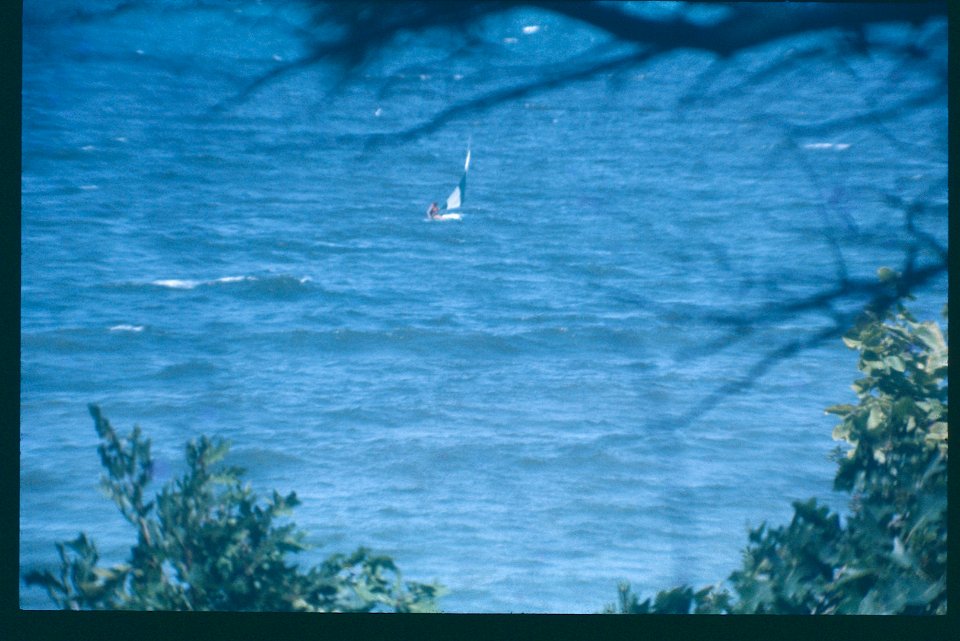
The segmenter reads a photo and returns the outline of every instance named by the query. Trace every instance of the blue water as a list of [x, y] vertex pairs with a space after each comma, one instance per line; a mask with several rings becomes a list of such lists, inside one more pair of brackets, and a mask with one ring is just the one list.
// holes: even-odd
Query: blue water
[[[836, 271], [831, 237], [840, 245], [851, 277], [865, 277], [901, 259], [902, 214], [884, 203], [884, 193], [923, 198], [929, 205], [917, 223], [946, 242], [946, 100], [934, 100], [878, 124], [863, 121], [821, 136], [788, 135], [787, 123], [810, 124], [855, 114], [930, 89], [931, 69], [878, 55], [812, 61], [744, 84], [744, 76], [811, 42], [797, 39], [741, 55], [702, 86], [701, 74], [715, 72], [710, 57], [687, 52], [460, 115], [415, 139], [368, 144], [368, 135], [416, 127], [449, 105], [533, 78], [542, 68], [602, 42], [602, 36], [549, 14], [519, 11], [481, 25], [491, 47], [446, 60], [442, 42], [415, 42], [338, 87], [334, 69], [319, 66], [283, 77], [238, 103], [229, 102], [252, 77], [302, 53], [304, 45], [284, 24], [304, 21], [304, 12], [243, 2], [205, 9], [134, 9], [91, 20], [70, 16], [112, 4], [27, 2], [24, 9], [20, 564], [23, 571], [56, 564], [55, 542], [86, 531], [109, 563], [125, 558], [134, 534], [97, 487], [100, 473], [88, 403], [97, 403], [122, 430], [139, 423], [153, 442], [160, 484], [179, 473], [184, 442], [200, 434], [227, 437], [256, 490], [296, 491], [304, 503], [294, 514], [314, 545], [304, 564], [363, 545], [393, 556], [408, 579], [443, 582], [450, 590], [441, 607], [452, 612], [594, 612], [615, 599], [617, 580], [628, 580], [643, 594], [684, 582], [700, 585], [722, 580], [739, 562], [748, 526], [790, 518], [790, 501], [817, 496], [842, 509], [845, 498], [832, 494], [832, 420], [822, 408], [854, 399], [855, 355], [836, 340], [798, 354], [689, 424], [677, 420], [702, 399], [742, 375], [774, 347], [830, 325], [824, 314], [755, 317], [749, 336], [718, 352], [706, 348], [732, 331], [711, 318], [811, 294], [829, 286]], [[459, 178], [468, 138], [473, 154], [463, 221], [431, 224], [422, 215], [430, 201], [443, 199]], [[919, 316], [936, 318], [947, 297], [942, 277], [913, 306]], [[911, 36], [932, 44], [934, 67], [945, 59], [945, 26], [936, 23]], [[53, 607], [41, 590], [22, 588], [23, 608]], [[903, 38], [889, 28], [876, 37]]]

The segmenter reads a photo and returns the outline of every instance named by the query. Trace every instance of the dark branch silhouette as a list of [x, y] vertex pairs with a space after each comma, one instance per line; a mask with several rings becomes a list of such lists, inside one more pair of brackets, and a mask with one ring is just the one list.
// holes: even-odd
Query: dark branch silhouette
[[909, 4], [899, 3], [862, 5], [858, 4], [798, 4], [772, 7], [761, 5], [737, 5], [726, 18], [710, 25], [702, 25], [680, 17], [670, 21], [647, 19], [615, 5], [593, 3], [533, 2], [529, 5], [544, 8], [598, 28], [621, 40], [657, 46], [663, 50], [688, 49], [707, 51], [726, 57], [743, 50], [793, 35], [828, 29], [839, 29], [857, 32], [867, 25], [883, 22], [904, 22], [919, 23], [931, 17], [946, 15], [946, 6], [939, 3]]
[[[947, 272], [948, 249], [919, 223], [932, 208], [928, 199], [946, 194], [945, 183], [934, 182], [925, 196], [900, 196], [879, 191], [871, 204], [899, 211], [903, 218], [902, 232], [891, 219], [891, 239], [899, 251], [896, 284], [851, 277], [842, 242], [855, 242], [863, 232], [836, 199], [825, 172], [804, 152], [804, 142], [868, 127], [899, 150], [916, 146], [896, 135], [887, 125], [916, 110], [945, 104], [947, 77], [942, 28], [927, 29], [948, 16], [946, 2], [858, 4], [802, 3], [791, 4], [739, 3], [719, 7], [710, 3], [679, 3], [667, 18], [656, 17], [649, 11], [619, 3], [526, 1], [472, 2], [326, 2], [314, 0], [300, 4], [311, 18], [301, 25], [290, 22], [278, 9], [266, 17], [247, 17], [200, 0], [191, 5], [162, 9], [131, 1], [104, 12], [79, 12], [72, 20], [109, 20], [137, 10], [218, 11], [239, 24], [270, 19], [301, 41], [304, 53], [298, 58], [272, 65], [261, 74], [238, 84], [237, 93], [226, 97], [213, 109], [216, 115], [252, 99], [264, 88], [317, 65], [327, 65], [336, 79], [328, 95], [336, 93], [374, 61], [404, 47], [410, 38], [439, 40], [448, 63], [496, 49], [482, 29], [489, 18], [520, 9], [543, 10], [592, 29], [604, 37], [598, 44], [550, 65], [528, 65], [514, 85], [489, 89], [473, 86], [474, 94], [437, 110], [419, 122], [402, 124], [390, 132], [353, 136], [369, 146], [409, 143], [463, 118], [577, 82], [601, 78], [615, 84], [617, 75], [648, 64], [673, 51], [698, 51], [710, 57], [709, 65], [675, 104], [680, 118], [686, 110], [731, 99], [751, 88], [777, 82], [808, 65], [825, 64], [859, 79], [853, 60], [882, 54], [895, 62], [885, 83], [865, 94], [861, 111], [818, 121], [791, 121], [767, 112], [757, 116], [773, 134], [775, 162], [794, 161], [816, 195], [809, 201], [822, 226], [822, 239], [831, 259], [833, 273], [819, 292], [804, 297], [778, 296], [773, 304], [741, 308], [736, 313], [699, 319], [730, 331], [700, 352], [706, 354], [733, 347], [777, 321], [814, 314], [829, 322], [827, 327], [771, 347], [742, 377], [722, 387], [685, 415], [686, 423], [698, 419], [726, 395], [746, 390], [775, 364], [841, 335], [863, 309], [883, 309], [935, 282]], [[925, 73], [928, 81], [892, 102], [886, 98], [907, 70]], [[745, 71], [737, 55], [773, 44], [781, 44], [760, 67]], [[891, 40], [872, 33], [871, 27], [890, 23], [912, 26], [912, 35]], [[736, 264], [706, 238], [703, 247], [736, 278]], [[385, 78], [380, 89], [381, 98], [389, 94], [402, 77]], [[741, 293], [755, 286], [753, 277], [741, 276]], [[693, 14], [707, 6], [714, 17], [708, 21]], [[717, 87], [726, 73], [736, 78]], [[814, 40], [799, 37], [817, 33], [823, 36]]]
[[[817, 310], [821, 311], [837, 302], [861, 294], [855, 299], [858, 304], [863, 300], [863, 294], [870, 295], [864, 308], [844, 313], [832, 312], [833, 324], [807, 337], [785, 341], [769, 351], [751, 366], [745, 374], [716, 389], [679, 418], [680, 426], [689, 425], [718, 405], [728, 396], [745, 392], [757, 385], [762, 376], [775, 366], [794, 356], [840, 338], [867, 312], [881, 316], [898, 302], [945, 271], [938, 265], [916, 268], [908, 259], [906, 272], [891, 283], [865, 282], [847, 282], [841, 288], [818, 294], [808, 299], [791, 303], [787, 309], [776, 309], [760, 315], [765, 318], [778, 314], [782, 317], [787, 317], [802, 311]], [[707, 348], [706, 352], [714, 352], [731, 347], [735, 343], [745, 339], [757, 331], [757, 327], [747, 321], [748, 316], [736, 320], [739, 329]]]
[[512, 100], [516, 100], [569, 83], [594, 77], [600, 74], [636, 64], [655, 55], [652, 51], [625, 55], [553, 76], [546, 77], [534, 82], [490, 93], [449, 107], [437, 113], [424, 123], [401, 131], [388, 134], [365, 134], [364, 139], [370, 146], [375, 147], [389, 142], [400, 143], [409, 141], [436, 131], [455, 118], [481, 111]]
[[[461, 118], [536, 95], [564, 85], [613, 74], [648, 64], [658, 57], [677, 50], [701, 51], [714, 56], [713, 62], [678, 102], [678, 109], [722, 101], [751, 87], [774, 81], [810, 62], [826, 61], [857, 78], [849, 58], [881, 52], [901, 60], [893, 74], [922, 65], [930, 75], [928, 87], [891, 103], [877, 100], [878, 93], [866, 97], [864, 111], [817, 122], [787, 122], [765, 114], [765, 125], [780, 133], [783, 143], [775, 150], [793, 158], [819, 197], [811, 200], [822, 222], [823, 238], [832, 257], [834, 280], [814, 295], [798, 298], [780, 297], [775, 303], [727, 315], [702, 318], [732, 330], [700, 352], [706, 354], [730, 348], [776, 321], [817, 313], [830, 322], [828, 328], [772, 346], [744, 375], [718, 389], [682, 417], [681, 426], [699, 418], [728, 395], [745, 391], [778, 363], [841, 336], [866, 308], [881, 312], [947, 272], [947, 249], [915, 222], [926, 206], [922, 200], [907, 202], [892, 195], [877, 201], [904, 212], [903, 250], [896, 283], [850, 278], [841, 241], [842, 236], [860, 233], [850, 214], [832, 205], [823, 178], [802, 149], [801, 140], [869, 127], [897, 147], [910, 146], [891, 132], [886, 125], [910, 111], [945, 101], [946, 67], [930, 37], [891, 43], [870, 37], [868, 26], [886, 23], [910, 24], [918, 35], [926, 22], [946, 16], [946, 3], [826, 4], [733, 4], [712, 21], [695, 20], [688, 11], [700, 3], [685, 3], [669, 19], [655, 18], [617, 3], [532, 1], [469, 4], [417, 2], [394, 5], [380, 2], [340, 3], [315, 2], [314, 24], [319, 28], [333, 27], [338, 36], [326, 44], [314, 47], [311, 54], [256, 79], [236, 96], [237, 101], [247, 100], [265, 84], [312, 64], [331, 61], [347, 75], [379, 55], [387, 55], [402, 34], [424, 35], [441, 28], [472, 44], [450, 52], [451, 57], [487, 46], [475, 30], [486, 17], [524, 7], [545, 10], [598, 30], [610, 39], [563, 62], [562, 68], [541, 67], [533, 78], [507, 88], [482, 93], [440, 109], [421, 122], [392, 132], [360, 136], [368, 145], [401, 144], [426, 136]], [[828, 38], [799, 44], [750, 74], [739, 73], [735, 57], [741, 52], [814, 32], [827, 32]], [[742, 75], [732, 86], [708, 92], [716, 77], [728, 71]], [[749, 289], [751, 283], [744, 281], [740, 290]]]

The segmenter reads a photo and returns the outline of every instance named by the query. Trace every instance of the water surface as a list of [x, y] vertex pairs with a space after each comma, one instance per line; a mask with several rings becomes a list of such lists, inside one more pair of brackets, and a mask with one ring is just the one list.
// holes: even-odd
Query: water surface
[[[233, 459], [261, 492], [295, 490], [304, 502], [294, 516], [316, 546], [304, 564], [363, 545], [393, 556], [409, 579], [446, 583], [445, 611], [595, 612], [616, 598], [616, 581], [627, 578], [642, 594], [684, 582], [700, 585], [721, 580], [738, 564], [748, 525], [789, 519], [791, 501], [819, 496], [842, 508], [844, 498], [831, 495], [833, 420], [822, 408], [851, 400], [856, 356], [837, 341], [800, 353], [689, 425], [677, 421], [696, 403], [750, 368], [781, 341], [830, 323], [819, 315], [758, 319], [751, 337], [715, 354], [705, 348], [729, 330], [709, 319], [821, 290], [836, 274], [830, 238], [839, 238], [850, 275], [862, 278], [899, 259], [900, 213], [884, 204], [883, 194], [927, 195], [932, 206], [920, 222], [945, 241], [946, 105], [938, 101], [878, 127], [867, 121], [823, 137], [788, 137], [785, 123], [809, 123], [861, 112], [868, 103], [924, 90], [928, 75], [885, 59], [853, 59], [854, 70], [820, 61], [738, 89], [745, 70], [768, 64], [796, 42], [748, 53], [717, 79], [723, 98], [685, 103], [712, 60], [688, 52], [464, 115], [413, 141], [369, 145], [366, 136], [411, 127], [475, 93], [514, 85], [545, 63], [597, 42], [601, 36], [544, 13], [517, 12], [484, 25], [494, 49], [445, 62], [431, 43], [413, 44], [331, 94], [333, 71], [320, 66], [286, 78], [221, 111], [212, 107], [237, 95], [247, 79], [299, 54], [303, 46], [260, 5], [227, 3], [217, 11], [135, 9], [93, 21], [66, 18], [81, 5], [39, 6], [24, 7], [20, 564], [23, 571], [56, 563], [54, 543], [86, 530], [109, 562], [123, 559], [135, 538], [98, 487], [96, 437], [85, 405], [96, 402], [122, 430], [138, 423], [153, 440], [161, 483], [179, 473], [184, 441], [204, 433], [231, 439]], [[473, 155], [463, 222], [426, 223], [422, 212], [456, 185], [469, 138]], [[941, 280], [915, 305], [919, 315], [935, 317], [947, 296]], [[23, 588], [22, 607], [52, 607], [41, 590]]]

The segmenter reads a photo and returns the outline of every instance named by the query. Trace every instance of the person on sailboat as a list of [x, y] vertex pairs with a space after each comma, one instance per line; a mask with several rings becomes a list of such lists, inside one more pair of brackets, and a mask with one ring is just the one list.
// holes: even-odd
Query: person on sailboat
[[428, 211], [428, 215], [431, 219], [435, 219], [439, 217], [439, 209], [437, 203], [433, 202], [430, 207]]

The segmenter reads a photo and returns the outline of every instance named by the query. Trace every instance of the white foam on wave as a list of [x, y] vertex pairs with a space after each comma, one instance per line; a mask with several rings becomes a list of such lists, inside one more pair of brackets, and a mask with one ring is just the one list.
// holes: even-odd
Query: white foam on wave
[[522, 28], [523, 33], [528, 35], [536, 33], [540, 30], [540, 25], [527, 25]]
[[156, 280], [152, 282], [153, 285], [175, 289], [192, 289], [201, 284], [197, 281], [191, 280], [169, 279], [163, 280]]
[[109, 328], [109, 331], [117, 331], [140, 332], [144, 330], [144, 326], [140, 325], [136, 325], [120, 324]]
[[816, 143], [809, 143], [804, 145], [804, 149], [833, 149], [841, 151], [848, 149], [851, 145], [848, 143], [839, 143], [820, 142]]
[[[243, 275], [239, 276], [227, 276], [205, 281], [201, 281], [189, 279], [162, 279], [152, 281], [152, 285], [174, 289], [193, 289], [199, 286], [209, 286], [219, 284], [225, 284], [243, 282], [256, 282], [262, 279], [256, 276]], [[298, 278], [287, 276], [279, 276], [280, 279], [294, 278], [300, 284], [304, 284], [312, 280], [309, 276], [305, 276]], [[269, 281], [270, 277], [265, 280]]]

